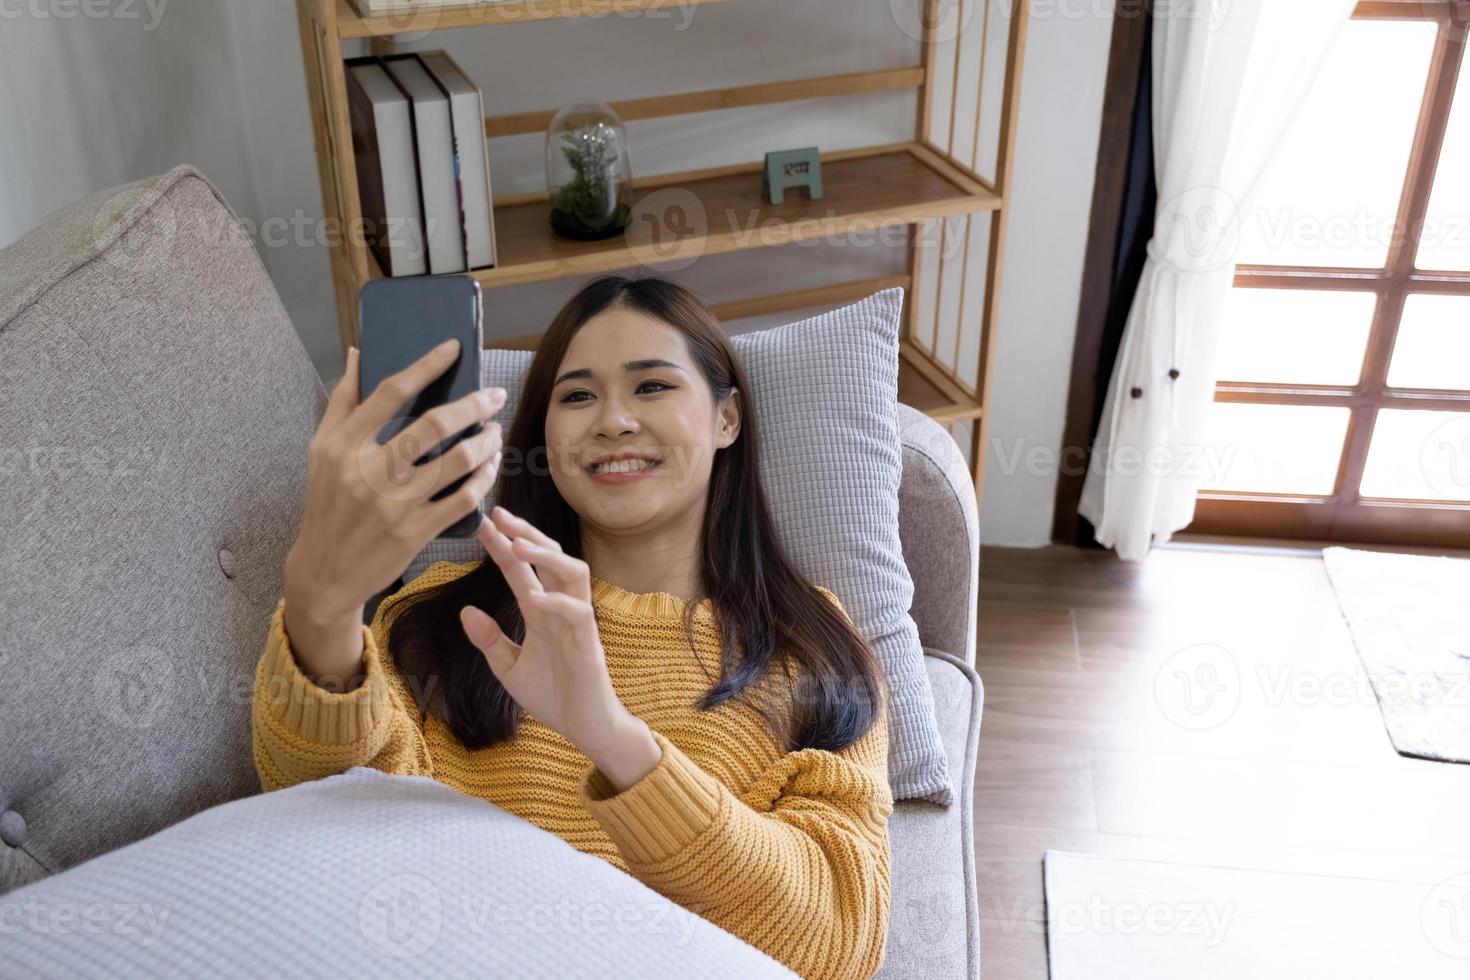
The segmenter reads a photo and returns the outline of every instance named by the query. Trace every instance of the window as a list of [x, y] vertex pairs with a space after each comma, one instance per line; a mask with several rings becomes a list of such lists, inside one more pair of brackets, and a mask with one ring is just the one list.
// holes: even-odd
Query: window
[[1188, 531], [1470, 547], [1470, 71], [1465, 69], [1467, 3], [1380, 0], [1358, 4], [1259, 188], [1256, 210], [1243, 222], [1235, 283], [1221, 317], [1217, 388], [1208, 455], [1214, 461]]

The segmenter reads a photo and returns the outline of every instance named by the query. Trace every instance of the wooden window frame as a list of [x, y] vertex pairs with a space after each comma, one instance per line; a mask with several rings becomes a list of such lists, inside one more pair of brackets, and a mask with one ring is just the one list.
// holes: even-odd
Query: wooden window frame
[[[1431, 500], [1388, 500], [1362, 497], [1358, 491], [1379, 409], [1470, 411], [1470, 392], [1438, 389], [1389, 389], [1386, 378], [1405, 299], [1411, 293], [1470, 295], [1470, 272], [1422, 271], [1413, 266], [1460, 72], [1464, 64], [1470, 0], [1374, 0], [1357, 4], [1353, 19], [1434, 21], [1439, 24], [1387, 260], [1381, 269], [1239, 264], [1234, 282], [1236, 288], [1344, 290], [1375, 293], [1376, 303], [1359, 381], [1353, 386], [1251, 383], [1225, 380], [1216, 385], [1217, 402], [1348, 407], [1351, 413], [1333, 489], [1327, 496], [1303, 496], [1210, 490], [1199, 493], [1193, 522], [1181, 533], [1470, 548], [1470, 504]], [[1088, 445], [1096, 379], [1126, 161], [1127, 125], [1100, 150], [1098, 171], [1064, 445]], [[1116, 27], [1108, 83], [1125, 85], [1143, 56], [1140, 26], [1120, 22]], [[1064, 474], [1058, 487], [1054, 539], [1071, 543], [1078, 535], [1077, 507], [1085, 474]], [[1131, 114], [1134, 92], [1109, 97], [1104, 119]]]

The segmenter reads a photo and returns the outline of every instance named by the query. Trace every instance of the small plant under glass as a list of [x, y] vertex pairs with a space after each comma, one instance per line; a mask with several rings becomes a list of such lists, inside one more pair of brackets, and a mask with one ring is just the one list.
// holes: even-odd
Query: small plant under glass
[[581, 99], [559, 110], [547, 130], [546, 148], [547, 184], [551, 205], [550, 224], [557, 233], [573, 240], [597, 240], [620, 234], [627, 225], [631, 214], [631, 171], [625, 127], [615, 112], [606, 104], [590, 99]]

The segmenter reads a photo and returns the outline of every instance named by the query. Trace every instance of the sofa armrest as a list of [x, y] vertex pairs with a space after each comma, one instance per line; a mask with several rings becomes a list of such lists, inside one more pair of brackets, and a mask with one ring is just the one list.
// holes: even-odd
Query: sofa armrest
[[974, 666], [976, 645], [979, 560], [979, 531], [978, 510], [972, 476], [959, 447], [944, 426], [908, 405], [898, 404], [898, 419], [903, 455], [899, 511], [901, 547], [915, 587], [911, 614], [917, 625], [922, 646], [953, 652], [962, 660]]

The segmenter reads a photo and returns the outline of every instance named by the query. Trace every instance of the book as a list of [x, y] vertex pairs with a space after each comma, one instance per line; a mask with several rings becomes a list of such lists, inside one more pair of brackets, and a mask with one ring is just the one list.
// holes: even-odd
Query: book
[[423, 226], [417, 164], [414, 151], [412, 111], [409, 99], [374, 57], [347, 61], [346, 72], [352, 140], [367, 241], [386, 275], [395, 276], [425, 274], [428, 265]]
[[429, 272], [434, 275], [467, 271], [464, 236], [460, 215], [453, 152], [454, 143], [449, 98], [415, 54], [381, 57], [382, 64], [407, 95], [412, 107], [414, 145], [417, 153], [419, 184], [428, 254]]
[[454, 148], [468, 268], [476, 269], [496, 266], [490, 175], [485, 134], [483, 95], [445, 51], [419, 52], [420, 59], [449, 95], [454, 136]]

